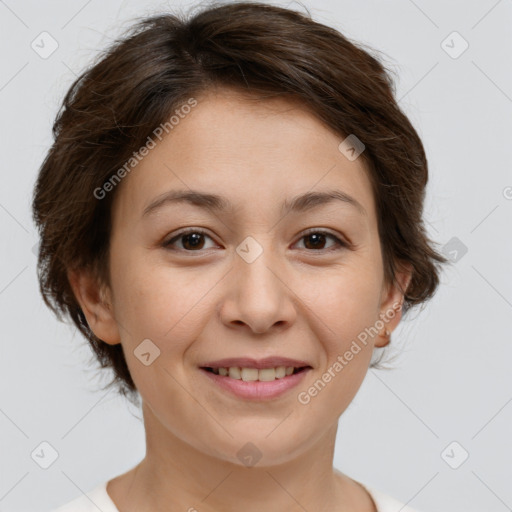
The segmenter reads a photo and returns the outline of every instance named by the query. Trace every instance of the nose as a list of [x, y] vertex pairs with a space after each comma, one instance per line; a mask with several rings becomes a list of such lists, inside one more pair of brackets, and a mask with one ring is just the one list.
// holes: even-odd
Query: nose
[[269, 245], [261, 247], [262, 251], [256, 259], [244, 258], [237, 253], [234, 260], [234, 266], [228, 277], [229, 281], [220, 309], [221, 320], [228, 327], [248, 330], [253, 333], [260, 334], [288, 328], [293, 324], [297, 315], [296, 306], [297, 297], [287, 281], [286, 272]]

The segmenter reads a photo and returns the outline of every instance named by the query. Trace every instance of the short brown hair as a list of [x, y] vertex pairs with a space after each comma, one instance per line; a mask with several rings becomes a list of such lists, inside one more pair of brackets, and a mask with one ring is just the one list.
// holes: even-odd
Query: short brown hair
[[427, 159], [419, 136], [394, 99], [394, 84], [383, 64], [358, 44], [350, 41], [336, 30], [312, 20], [310, 15], [262, 3], [235, 2], [211, 6], [189, 17], [166, 14], [144, 19], [136, 24], [71, 85], [53, 126], [54, 142], [40, 168], [33, 199], [33, 215], [41, 237], [38, 264], [40, 289], [46, 304], [62, 319], [62, 313], [69, 316], [89, 342], [102, 368], [111, 367], [122, 394], [134, 396], [136, 391], [120, 344], [112, 346], [98, 339], [90, 329], [67, 278], [67, 269], [93, 268], [102, 282], [109, 284], [108, 259], [113, 191], [99, 200], [93, 192], [103, 186], [143, 143], [156, 127], [166, 122], [180, 104], [214, 86], [234, 87], [258, 98], [278, 95], [299, 101], [328, 126], [344, 137], [352, 133], [365, 144], [365, 150], [361, 155], [368, 169], [376, 205], [385, 276], [388, 283], [396, 283], [395, 272], [400, 261], [409, 262], [413, 268], [411, 281], [404, 296], [404, 313], [412, 306], [426, 302], [434, 293], [439, 283], [438, 265], [448, 261], [435, 250], [425, 231], [422, 215], [428, 172]]

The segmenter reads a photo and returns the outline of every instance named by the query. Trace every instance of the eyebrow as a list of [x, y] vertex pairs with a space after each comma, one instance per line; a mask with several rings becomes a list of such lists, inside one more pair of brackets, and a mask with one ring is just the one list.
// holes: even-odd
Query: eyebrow
[[[173, 190], [159, 196], [144, 209], [142, 217], [146, 217], [167, 204], [187, 203], [209, 211], [234, 213], [235, 209], [233, 205], [227, 198], [217, 195], [194, 190]], [[327, 205], [335, 201], [340, 201], [355, 207], [361, 215], [367, 216], [367, 212], [363, 206], [354, 198], [341, 190], [329, 190], [318, 192], [308, 192], [284, 201], [281, 208], [284, 215], [290, 212], [304, 212], [320, 206]]]

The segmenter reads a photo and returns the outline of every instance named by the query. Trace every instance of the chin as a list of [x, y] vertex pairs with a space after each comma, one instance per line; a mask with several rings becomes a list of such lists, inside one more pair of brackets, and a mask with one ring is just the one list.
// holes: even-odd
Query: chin
[[248, 428], [243, 428], [244, 423], [238, 424], [236, 428], [225, 425], [232, 437], [224, 431], [218, 436], [213, 433], [205, 438], [203, 429], [202, 437], [204, 442], [202, 450], [199, 446], [198, 449], [214, 457], [239, 466], [254, 467], [266, 467], [275, 466], [287, 463], [295, 459], [313, 445], [315, 440], [320, 437], [321, 433], [316, 436], [308, 436], [304, 429], [290, 431], [290, 425], [286, 425], [286, 420], [280, 425], [280, 421], [272, 421], [272, 428], [257, 428], [253, 425]]

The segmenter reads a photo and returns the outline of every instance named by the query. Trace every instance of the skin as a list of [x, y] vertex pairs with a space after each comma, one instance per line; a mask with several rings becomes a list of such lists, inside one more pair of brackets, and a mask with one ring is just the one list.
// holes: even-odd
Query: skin
[[[402, 291], [385, 282], [374, 200], [362, 158], [350, 161], [337, 149], [342, 138], [297, 103], [275, 98], [251, 103], [238, 91], [220, 88], [197, 98], [199, 104], [155, 147], [119, 185], [113, 207], [110, 260], [110, 288], [84, 270], [69, 273], [70, 282], [93, 332], [108, 344], [122, 344], [130, 372], [142, 398], [147, 451], [144, 459], [134, 468], [108, 482], [107, 490], [120, 512], [177, 510], [220, 511], [375, 511], [373, 501], [360, 484], [332, 468], [338, 419], [352, 401], [366, 375], [373, 350], [389, 343], [380, 330], [327, 385], [307, 405], [299, 402], [296, 394], [309, 388], [351, 345], [358, 335], [395, 307], [395, 314], [385, 325], [391, 333], [401, 319]], [[207, 360], [246, 356], [260, 358], [275, 354], [308, 361], [312, 368], [298, 387], [273, 400], [249, 401], [234, 397], [211, 383], [198, 367]], [[142, 212], [149, 203], [166, 191], [189, 188], [225, 196], [234, 204], [235, 212], [212, 212], [187, 204], [169, 204], [143, 218]], [[365, 216], [349, 203], [335, 201], [302, 213], [281, 214], [281, 202], [304, 192], [339, 189], [356, 199], [367, 211]], [[162, 245], [181, 229], [190, 227], [208, 231], [197, 250], [185, 236], [174, 242], [174, 249]], [[143, 339], [150, 339], [160, 350], [160, 356], [146, 367], [133, 353]], [[249, 264], [235, 250], [248, 235], [256, 239], [264, 252]], [[236, 454], [249, 441], [261, 452], [261, 458], [254, 467], [246, 467]], [[339, 247], [329, 235], [317, 246], [303, 232], [311, 227], [350, 242], [350, 247]], [[405, 290], [410, 278], [411, 268], [404, 266], [396, 278]]]

